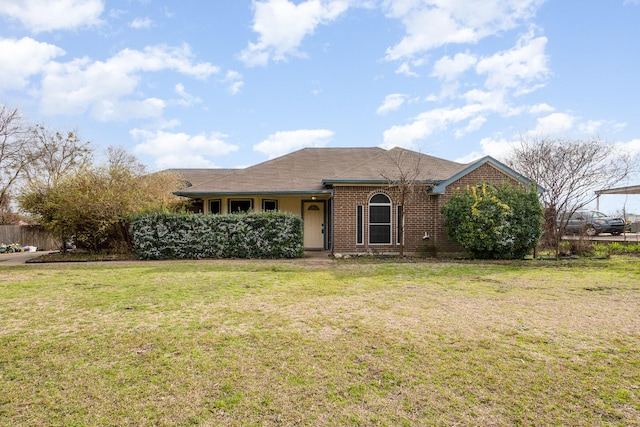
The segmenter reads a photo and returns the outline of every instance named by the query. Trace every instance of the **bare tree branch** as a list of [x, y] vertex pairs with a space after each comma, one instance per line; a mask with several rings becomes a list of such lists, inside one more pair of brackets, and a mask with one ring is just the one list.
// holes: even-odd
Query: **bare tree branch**
[[557, 227], [556, 222], [560, 213], [560, 221], [566, 221], [571, 214], [584, 207], [596, 198], [595, 190], [616, 186], [628, 177], [637, 168], [638, 159], [616, 151], [615, 147], [598, 139], [582, 140], [574, 140], [558, 138], [535, 138], [531, 140], [522, 139], [505, 163], [547, 190], [540, 197], [550, 215], [546, 229], [547, 235], [552, 237], [557, 247], [566, 223]]
[[37, 152], [35, 158], [27, 166], [24, 171], [27, 184], [42, 183], [47, 187], [52, 187], [64, 176], [77, 172], [92, 162], [92, 152], [89, 142], [82, 142], [79, 138], [76, 131], [71, 131], [64, 133], [50, 131], [42, 125], [36, 125], [31, 130], [31, 136]]
[[7, 213], [11, 211], [10, 203], [12, 190], [17, 183], [19, 178], [27, 166], [37, 155], [37, 151], [34, 149], [33, 142], [29, 137], [28, 130], [18, 110], [16, 109], [11, 109], [4, 105], [0, 105], [0, 211]]
[[381, 173], [381, 175], [388, 183], [389, 188], [394, 188], [398, 194], [397, 204], [401, 207], [399, 211], [398, 226], [399, 240], [399, 256], [404, 257], [404, 235], [407, 200], [410, 194], [415, 191], [421, 171], [421, 166], [422, 154], [406, 150], [395, 150], [387, 153], [388, 156], [393, 166], [394, 170], [389, 172]]

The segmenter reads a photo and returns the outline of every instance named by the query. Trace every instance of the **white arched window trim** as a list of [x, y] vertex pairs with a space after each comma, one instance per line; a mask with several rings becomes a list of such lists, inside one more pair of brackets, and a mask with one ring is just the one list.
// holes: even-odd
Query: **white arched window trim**
[[368, 207], [368, 230], [369, 244], [374, 245], [388, 245], [392, 244], [392, 205], [390, 197], [384, 193], [376, 193], [370, 197]]

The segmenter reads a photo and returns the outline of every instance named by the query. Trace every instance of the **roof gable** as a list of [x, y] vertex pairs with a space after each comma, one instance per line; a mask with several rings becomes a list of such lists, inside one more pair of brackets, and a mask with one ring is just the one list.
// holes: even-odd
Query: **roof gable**
[[[531, 180], [518, 173], [512, 169], [500, 162], [490, 156], [486, 156], [476, 161], [468, 164], [459, 171], [448, 178], [442, 181], [430, 191], [434, 194], [444, 194], [449, 185], [486, 164], [489, 164], [496, 168], [508, 176], [526, 185], [535, 184]], [[541, 187], [537, 186], [539, 192], [545, 191]]]

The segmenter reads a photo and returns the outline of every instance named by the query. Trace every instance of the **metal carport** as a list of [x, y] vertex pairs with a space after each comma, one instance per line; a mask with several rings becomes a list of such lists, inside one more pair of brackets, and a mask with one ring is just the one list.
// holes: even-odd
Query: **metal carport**
[[640, 194], [640, 185], [636, 185], [632, 186], [620, 187], [616, 188], [604, 189], [595, 191], [596, 197], [597, 208], [599, 211], [599, 201], [601, 195], [621, 195], [636, 194]]

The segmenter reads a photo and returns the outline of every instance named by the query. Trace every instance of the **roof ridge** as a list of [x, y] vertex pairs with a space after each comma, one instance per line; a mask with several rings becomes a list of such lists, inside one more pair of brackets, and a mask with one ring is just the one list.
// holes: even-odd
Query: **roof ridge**
[[265, 165], [270, 163], [274, 163], [284, 161], [289, 157], [298, 153], [306, 151], [316, 151], [339, 150], [368, 150], [379, 149], [379, 147], [357, 147], [304, 147], [300, 149], [275, 157], [253, 165], [248, 166], [238, 170], [241, 171], [248, 171]]
[[[397, 165], [398, 160], [389, 155], [395, 152], [408, 153], [412, 156], [419, 158], [421, 162], [425, 159], [425, 161], [432, 161], [435, 163], [445, 163], [451, 166], [456, 166], [456, 169], [465, 167], [465, 165], [460, 163], [426, 154], [421, 152], [400, 147], [393, 147], [390, 149], [379, 148], [383, 151], [377, 156], [371, 159], [366, 160], [355, 165], [351, 170], [343, 172], [332, 178], [337, 179], [347, 177], [360, 167], [367, 165], [373, 162], [379, 161], [383, 158], [386, 163], [390, 161]], [[379, 176], [380, 180], [387, 180], [384, 175], [382, 168]]]

